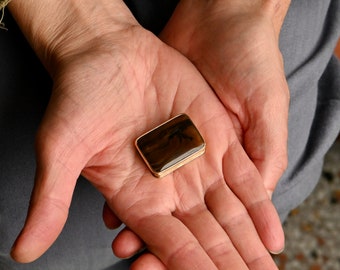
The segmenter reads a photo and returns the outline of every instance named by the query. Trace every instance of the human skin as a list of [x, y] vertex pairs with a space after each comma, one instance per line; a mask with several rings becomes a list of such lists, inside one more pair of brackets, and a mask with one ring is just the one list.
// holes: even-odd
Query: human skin
[[[72, 195], [78, 177], [81, 173], [103, 194], [107, 203], [106, 211], [111, 212], [129, 227], [133, 237], [138, 236], [152, 253], [140, 258], [134, 265], [134, 269], [150, 269], [150, 265], [157, 269], [257, 269], [276, 269], [267, 249], [280, 250], [283, 245], [283, 232], [275, 209], [271, 202], [260, 173], [243, 148], [229, 110], [223, 105], [198, 71], [190, 61], [138, 25], [132, 15], [122, 1], [103, 0], [99, 1], [79, 0], [58, 1], [48, 0], [15, 0], [10, 5], [10, 9], [27, 38], [54, 80], [54, 86], [51, 99], [36, 139], [37, 167], [35, 185], [26, 222], [12, 250], [11, 256], [19, 262], [30, 262], [43, 254], [59, 235], [66, 220]], [[207, 142], [207, 150], [205, 155], [160, 180], [154, 179], [134, 149], [133, 142], [139, 135], [175, 115], [185, 112], [191, 117]]]
[[[181, 0], [172, 17], [160, 35], [161, 39], [178, 50], [192, 61], [212, 87], [226, 108], [232, 121], [240, 142], [261, 174], [266, 191], [271, 196], [279, 179], [287, 166], [288, 109], [289, 105], [289, 91], [285, 77], [282, 58], [279, 48], [279, 33], [291, 1], [203, 1]], [[127, 246], [127, 240], [132, 238], [132, 233], [127, 229], [117, 237], [114, 247], [116, 253], [120, 254], [119, 245]], [[136, 235], [131, 242], [130, 251], [135, 251], [143, 245]], [[107, 210], [104, 215], [104, 219], [109, 223], [118, 219]], [[270, 247], [270, 240], [262, 239]], [[280, 250], [271, 250], [276, 253]], [[134, 243], [136, 248], [131, 248]], [[123, 235], [127, 234], [126, 240]]]
[[247, 153], [262, 175], [266, 189], [271, 196], [279, 179], [287, 167], [288, 110], [289, 106], [289, 91], [284, 72], [283, 60], [279, 48], [279, 35], [282, 24], [290, 4], [290, 0], [268, 1], [233, 1], [227, 0], [207, 1], [181, 0], [170, 21], [161, 34], [161, 38], [168, 44], [181, 52], [192, 61], [212, 87], [225, 106], [229, 111], [239, 138]]

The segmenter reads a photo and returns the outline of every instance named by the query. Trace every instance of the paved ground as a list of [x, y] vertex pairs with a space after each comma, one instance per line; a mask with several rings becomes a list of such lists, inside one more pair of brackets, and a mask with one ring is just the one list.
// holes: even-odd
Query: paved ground
[[301, 205], [291, 213], [284, 226], [286, 237], [286, 247], [285, 252], [275, 258], [280, 270], [340, 270], [340, 140], [338, 140], [330, 150], [326, 157], [322, 176], [317, 187], [311, 196]]

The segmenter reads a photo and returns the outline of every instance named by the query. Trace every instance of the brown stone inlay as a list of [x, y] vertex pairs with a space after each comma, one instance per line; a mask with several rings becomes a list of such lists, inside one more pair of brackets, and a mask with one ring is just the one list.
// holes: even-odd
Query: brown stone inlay
[[140, 137], [136, 141], [136, 146], [139, 152], [155, 176], [160, 177], [164, 175], [181, 166], [190, 161], [191, 157], [195, 157], [203, 154], [205, 147], [205, 142], [197, 129], [193, 123], [187, 115], [182, 114], [159, 126]]

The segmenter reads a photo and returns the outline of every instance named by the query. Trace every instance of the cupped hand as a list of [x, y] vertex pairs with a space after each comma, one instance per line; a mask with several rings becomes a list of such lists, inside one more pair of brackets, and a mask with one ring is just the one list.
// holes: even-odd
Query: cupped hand
[[280, 29], [289, 5], [289, 1], [243, 1], [202, 1], [182, 0], [160, 36], [166, 43], [180, 51], [192, 61], [212, 87], [228, 111], [240, 141], [247, 153], [258, 169], [263, 179], [267, 192], [271, 196], [279, 179], [282, 175], [287, 165], [287, 147], [289, 92], [284, 72], [283, 62], [278, 43]]
[[[275, 265], [258, 235], [258, 230], [267, 232], [273, 243], [282, 243], [282, 231], [278, 230], [279, 221], [275, 210], [264, 188], [260, 174], [243, 149], [230, 115], [200, 74], [186, 58], [164, 44], [157, 38], [137, 25], [126, 25], [125, 29], [98, 37], [77, 50], [70, 50], [49, 69], [55, 82], [51, 100], [37, 136], [37, 163], [36, 180], [29, 211], [25, 225], [12, 250], [13, 259], [23, 262], [30, 262], [44, 253], [59, 235], [67, 219], [69, 206], [78, 176], [82, 174], [104, 195], [108, 206], [107, 211], [111, 211], [134, 232], [133, 237], [137, 235], [154, 255], [146, 256], [134, 265], [139, 269], [150, 269], [150, 264], [156, 269], [261, 269], [274, 269]], [[206, 154], [162, 179], [154, 179], [134, 148], [134, 139], [146, 131], [176, 115], [183, 112], [189, 115], [204, 137], [207, 145]], [[257, 221], [257, 231], [252, 221]], [[271, 226], [276, 219], [276, 226]]]

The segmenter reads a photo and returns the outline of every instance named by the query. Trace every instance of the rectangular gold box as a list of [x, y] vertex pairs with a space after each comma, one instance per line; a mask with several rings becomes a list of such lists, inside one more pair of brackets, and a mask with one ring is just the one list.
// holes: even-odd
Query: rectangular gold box
[[202, 155], [205, 151], [205, 141], [189, 117], [185, 114], [181, 114], [160, 125], [136, 139], [135, 144], [138, 151], [154, 176], [159, 177], [163, 177], [196, 158]]

